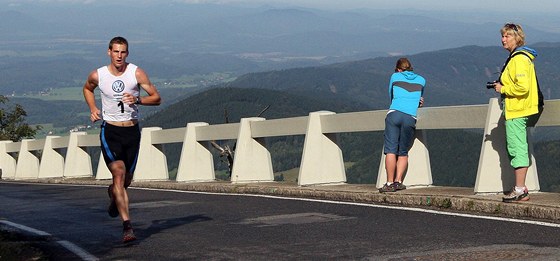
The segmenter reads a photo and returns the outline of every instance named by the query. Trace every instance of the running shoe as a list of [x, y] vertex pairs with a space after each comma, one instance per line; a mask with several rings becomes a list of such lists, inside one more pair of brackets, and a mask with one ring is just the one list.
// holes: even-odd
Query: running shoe
[[528, 189], [525, 187], [524, 186], [523, 192], [517, 192], [515, 188], [515, 186], [510, 192], [503, 197], [503, 202], [510, 203], [508, 202], [523, 201], [528, 201], [529, 199]]
[[134, 233], [132, 228], [131, 227], [123, 229], [123, 243], [127, 243], [136, 240], [136, 237]]
[[384, 187], [379, 188], [379, 192], [381, 193], [388, 192], [395, 192], [396, 190], [394, 186], [392, 185], [394, 184], [388, 185], [386, 183], [382, 186]]
[[406, 189], [406, 187], [403, 183], [399, 182], [393, 182], [391, 186], [393, 186], [395, 190], [395, 191], [404, 190]]
[[119, 212], [115, 201], [113, 198], [112, 190], [113, 186], [114, 185], [110, 185], [108, 188], [108, 194], [110, 199], [110, 203], [108, 208], [108, 212], [109, 216], [114, 218], [119, 216]]

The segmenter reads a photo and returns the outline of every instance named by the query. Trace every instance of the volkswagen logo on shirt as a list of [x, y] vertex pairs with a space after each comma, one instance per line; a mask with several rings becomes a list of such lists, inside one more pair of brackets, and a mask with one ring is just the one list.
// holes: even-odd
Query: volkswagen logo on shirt
[[114, 82], [113, 81], [112, 87], [113, 91], [117, 92], [115, 93], [119, 93], [121, 92], [125, 89], [125, 85], [123, 81], [119, 80], [118, 80]]

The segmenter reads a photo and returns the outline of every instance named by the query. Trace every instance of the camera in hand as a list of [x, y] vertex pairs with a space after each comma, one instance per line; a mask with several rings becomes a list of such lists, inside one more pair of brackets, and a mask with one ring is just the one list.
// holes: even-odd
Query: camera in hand
[[493, 81], [491, 82], [487, 82], [486, 84], [486, 88], [488, 89], [492, 89], [494, 88], [496, 83], [497, 83], [497, 81]]

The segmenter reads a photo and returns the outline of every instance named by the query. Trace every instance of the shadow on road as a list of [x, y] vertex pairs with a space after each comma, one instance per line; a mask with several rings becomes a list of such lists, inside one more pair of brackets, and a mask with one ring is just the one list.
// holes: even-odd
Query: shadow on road
[[205, 215], [192, 215], [178, 218], [168, 219], [154, 220], [150, 226], [146, 229], [136, 228], [135, 231], [139, 239], [134, 242], [138, 242], [148, 238], [152, 235], [160, 233], [162, 231], [176, 227], [193, 223], [200, 222], [211, 221], [213, 219]]

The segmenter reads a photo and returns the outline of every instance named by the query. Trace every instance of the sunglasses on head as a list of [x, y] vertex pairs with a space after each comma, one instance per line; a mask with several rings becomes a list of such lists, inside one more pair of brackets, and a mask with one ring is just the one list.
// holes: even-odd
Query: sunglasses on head
[[518, 28], [517, 25], [510, 23], [506, 24], [505, 23], [505, 27], [513, 30], [516, 32], [518, 32]]

